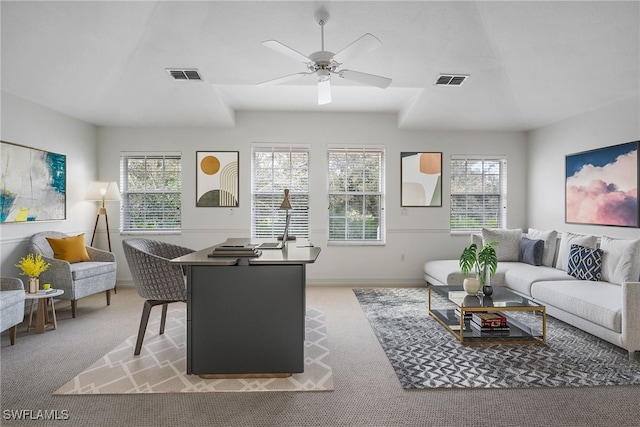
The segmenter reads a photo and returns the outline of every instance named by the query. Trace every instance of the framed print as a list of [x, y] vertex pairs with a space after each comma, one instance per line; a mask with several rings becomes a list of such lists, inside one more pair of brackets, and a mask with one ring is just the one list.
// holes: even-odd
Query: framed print
[[636, 141], [569, 155], [566, 156], [565, 219], [566, 223], [618, 226], [625, 227], [639, 227], [639, 209], [637, 192], [638, 186], [638, 150], [640, 141]]
[[442, 207], [442, 152], [401, 152], [401, 207]]
[[66, 155], [60, 154], [2, 141], [0, 141], [0, 162], [1, 178], [0, 201], [0, 223], [13, 223], [37, 221], [66, 220]]
[[197, 151], [196, 154], [196, 207], [239, 207], [239, 174], [238, 170], [239, 164], [239, 151]]

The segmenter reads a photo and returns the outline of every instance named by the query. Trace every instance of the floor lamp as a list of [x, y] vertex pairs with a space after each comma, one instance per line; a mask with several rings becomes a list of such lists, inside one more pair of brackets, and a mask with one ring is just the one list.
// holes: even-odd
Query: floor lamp
[[107, 211], [105, 207], [105, 201], [120, 201], [121, 199], [117, 183], [115, 182], [110, 182], [92, 181], [89, 186], [87, 193], [86, 199], [93, 201], [101, 201], [102, 203], [97, 214], [91, 242], [91, 246], [93, 246], [100, 216], [104, 215], [106, 223], [106, 229], [108, 241], [108, 247], [110, 252], [112, 251], [110, 238], [108, 218]]

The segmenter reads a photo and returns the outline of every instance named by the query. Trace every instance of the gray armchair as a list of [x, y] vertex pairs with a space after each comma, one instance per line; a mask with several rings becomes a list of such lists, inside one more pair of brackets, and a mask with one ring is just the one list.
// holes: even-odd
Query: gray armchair
[[145, 301], [141, 318], [134, 355], [139, 355], [141, 350], [151, 309], [157, 305], [163, 305], [160, 329], [160, 334], [164, 333], [168, 303], [186, 301], [186, 284], [184, 272], [181, 266], [170, 264], [170, 260], [196, 251], [164, 242], [140, 238], [123, 239], [123, 248], [137, 292]]
[[106, 293], [107, 305], [110, 305], [110, 291], [116, 287], [116, 270], [117, 266], [115, 257], [113, 253], [86, 246], [90, 261], [73, 263], [54, 258], [54, 253], [46, 238], [63, 238], [69, 236], [63, 233], [52, 231], [48, 231], [35, 234], [31, 237], [28, 247], [29, 252], [42, 255], [43, 259], [52, 265], [39, 276], [40, 284], [50, 283], [53, 288], [65, 290], [63, 294], [57, 298], [71, 300], [72, 318], [76, 317], [78, 299], [103, 291]]
[[11, 345], [14, 345], [17, 337], [17, 325], [24, 320], [25, 294], [23, 282], [20, 278], [6, 277], [0, 277], [0, 332], [11, 329], [9, 333]]

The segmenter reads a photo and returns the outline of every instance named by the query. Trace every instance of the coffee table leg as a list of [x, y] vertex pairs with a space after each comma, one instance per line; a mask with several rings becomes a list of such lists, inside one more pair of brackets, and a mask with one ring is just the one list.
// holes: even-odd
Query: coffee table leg
[[29, 319], [27, 326], [26, 332], [29, 332], [30, 329], [33, 325], [32, 319], [33, 317], [33, 305], [34, 301], [32, 300], [30, 300], [30, 304]]
[[46, 300], [38, 300], [38, 305], [36, 317], [36, 333], [44, 333], [45, 329], [45, 318], [47, 309], [47, 305]]
[[54, 303], [53, 297], [51, 298], [49, 298], [49, 299], [51, 303], [51, 312], [53, 321], [53, 325], [54, 329], [57, 329], [57, 322]]

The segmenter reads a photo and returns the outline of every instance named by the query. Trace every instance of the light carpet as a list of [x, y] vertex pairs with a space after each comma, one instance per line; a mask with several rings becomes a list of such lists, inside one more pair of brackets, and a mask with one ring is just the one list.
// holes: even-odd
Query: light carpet
[[324, 315], [321, 311], [310, 308], [306, 312], [305, 335], [305, 365], [304, 372], [285, 378], [203, 379], [197, 375], [186, 375], [186, 309], [175, 309], [168, 312], [164, 335], [158, 335], [160, 320], [159, 316], [149, 323], [140, 356], [133, 356], [137, 336], [132, 336], [56, 391], [56, 395], [75, 394], [125, 394], [150, 393], [250, 392], [265, 391], [324, 391], [333, 390], [332, 370], [329, 361], [329, 350]]
[[[547, 315], [547, 345], [521, 345], [513, 344], [464, 346], [428, 313], [427, 303], [428, 293], [426, 288], [400, 289], [354, 289], [355, 293], [368, 320], [396, 373], [403, 388], [408, 389], [441, 388], [487, 388], [627, 385], [640, 384], [640, 361], [629, 361], [627, 351]], [[432, 294], [432, 304], [439, 308], [448, 303], [446, 299]]]

